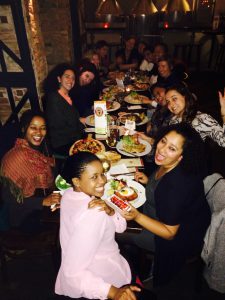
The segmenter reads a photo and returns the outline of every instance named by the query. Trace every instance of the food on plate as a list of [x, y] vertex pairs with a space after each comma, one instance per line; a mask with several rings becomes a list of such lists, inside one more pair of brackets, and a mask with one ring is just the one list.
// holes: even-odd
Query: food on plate
[[125, 97], [125, 101], [127, 101], [133, 104], [141, 104], [144, 100], [149, 99], [148, 97], [141, 95], [140, 95], [136, 92], [132, 91], [134, 92], [132, 92], [127, 96]]
[[138, 196], [138, 194], [136, 190], [132, 187], [128, 186], [127, 181], [126, 181], [122, 179], [114, 179], [110, 181], [110, 188], [107, 192], [107, 193], [109, 196], [113, 194], [114, 194], [120, 198], [121, 199], [127, 201], [131, 201], [135, 200]]
[[94, 115], [90, 115], [89, 118], [89, 122], [91, 126], [94, 126], [95, 124], [95, 119]]
[[[93, 115], [91, 115], [86, 118], [88, 118], [86, 122], [87, 124], [87, 125], [91, 126], [95, 126], [95, 116]], [[115, 121], [116, 121], [117, 117], [113, 115], [108, 115], [109, 119], [110, 122]]]
[[128, 201], [132, 201], [136, 199], [138, 196], [137, 192], [134, 189], [134, 188], [126, 186], [127, 187], [122, 188], [121, 190], [117, 191], [114, 192], [116, 196], [118, 196], [120, 199]]
[[149, 85], [150, 84], [144, 83], [139, 83], [137, 82], [129, 85], [127, 85], [127, 88], [126, 86], [127, 90], [129, 89], [131, 91], [143, 91], [148, 89]]
[[64, 190], [69, 188], [70, 187], [72, 186], [70, 184], [66, 182], [67, 181], [60, 176], [62, 175], [58, 175], [56, 179], [56, 183], [55, 183], [57, 188], [60, 190]]
[[104, 89], [103, 88], [103, 93], [107, 93], [110, 92], [112, 96], [113, 95], [114, 95], [120, 92], [124, 92], [125, 89], [121, 87], [117, 86], [111, 86], [111, 87]]
[[120, 210], [125, 211], [130, 211], [131, 207], [130, 206], [127, 202], [123, 200], [118, 198], [119, 197], [113, 196], [108, 200], [110, 202], [120, 209]]
[[114, 151], [106, 151], [108, 152], [103, 152], [95, 154], [100, 158], [98, 159], [102, 160], [106, 159], [108, 160], [112, 163], [114, 163], [120, 160], [121, 159], [121, 155], [118, 153]]
[[150, 78], [148, 76], [144, 75], [139, 75], [138, 77], [137, 75], [137, 79], [136, 82], [139, 83], [144, 84], [142, 83], [149, 84], [150, 82]]
[[122, 150], [123, 150], [129, 153], [140, 153], [145, 151], [146, 147], [147, 146], [143, 144], [138, 140], [138, 136], [136, 135], [126, 135], [128, 136], [123, 136], [122, 143]]
[[73, 145], [70, 149], [70, 150], [69, 154], [72, 155], [77, 153], [81, 151], [87, 151], [91, 152], [95, 154], [99, 152], [101, 152], [105, 150], [104, 145], [100, 142], [94, 139], [86, 138], [88, 139], [83, 139], [79, 140], [73, 144]]
[[145, 83], [141, 83], [137, 82], [133, 85], [135, 87], [132, 89], [139, 90], [144, 90], [148, 89], [149, 85], [150, 84]]
[[102, 83], [106, 86], [110, 86], [115, 85], [117, 84], [115, 79], [110, 79], [105, 81]]
[[115, 98], [112, 92], [111, 91], [107, 91], [109, 92], [105, 92], [101, 97], [101, 101], [102, 100], [106, 101], [111, 100], [111, 101], [115, 99]]
[[106, 106], [107, 110], [113, 109], [114, 107], [114, 102], [109, 100], [106, 101]]
[[121, 179], [113, 179], [115, 180], [111, 180], [110, 183], [111, 191], [112, 189], [114, 194], [114, 191], [118, 191], [122, 189], [127, 186], [127, 182], [125, 180]]
[[114, 162], [116, 162], [120, 160], [121, 159], [121, 155], [118, 153], [114, 151], [108, 151], [104, 153], [104, 155], [109, 161], [113, 163]]
[[108, 73], [108, 77], [111, 79], [117, 79], [115, 78], [122, 79], [123, 81], [125, 74], [124, 72], [117, 71], [113, 71]]
[[125, 124], [126, 120], [135, 121], [137, 124], [143, 122], [146, 117], [146, 116], [144, 112], [140, 113], [129, 113], [125, 114], [120, 117], [120, 122]]

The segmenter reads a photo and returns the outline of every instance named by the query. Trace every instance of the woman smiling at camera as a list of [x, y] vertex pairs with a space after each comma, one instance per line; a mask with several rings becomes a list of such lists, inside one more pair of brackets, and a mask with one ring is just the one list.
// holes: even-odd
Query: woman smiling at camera
[[204, 168], [204, 149], [203, 144], [198, 134], [189, 125], [181, 123], [164, 128], [156, 140], [155, 162], [158, 167], [149, 178], [143, 173], [137, 172], [135, 176], [136, 180], [146, 185], [146, 196], [147, 200], [142, 213], [134, 208], [128, 213], [124, 215], [127, 220], [134, 220], [145, 229], [141, 233], [133, 237], [133, 243], [139, 246], [155, 252], [153, 276], [155, 285], [164, 284], [168, 282], [181, 270], [188, 258], [192, 257], [200, 253], [202, 247], [204, 235], [210, 220], [210, 212], [205, 197], [202, 176], [202, 171]]
[[45, 83], [47, 96], [46, 103], [46, 114], [47, 122], [51, 144], [53, 149], [55, 153], [60, 154], [67, 156], [70, 148], [73, 143], [78, 140], [84, 137], [84, 127], [80, 120], [81, 120], [76, 105], [74, 105], [70, 96], [70, 92], [73, 87], [75, 83], [75, 73], [73, 69], [70, 65], [64, 64], [60, 64], [53, 69], [50, 73]]
[[[62, 251], [62, 257], [61, 266], [57, 278], [55, 289], [56, 294], [77, 298], [84, 297], [90, 299], [112, 299], [135, 300], [136, 298], [133, 291], [139, 291], [139, 288], [131, 286], [121, 287], [131, 282], [131, 274], [129, 266], [126, 260], [120, 255], [118, 246], [115, 240], [115, 232], [123, 232], [126, 228], [126, 220], [105, 205], [101, 209], [105, 208], [107, 215], [95, 208], [89, 209], [89, 203], [93, 197], [100, 198], [104, 193], [104, 186], [106, 182], [102, 164], [98, 157], [89, 152], [79, 152], [79, 153], [69, 157], [66, 163], [62, 175], [74, 187], [65, 191], [62, 199], [60, 221], [60, 240]], [[99, 201], [104, 204], [102, 200]]]
[[219, 94], [219, 98], [221, 109], [221, 115], [223, 123], [223, 127], [222, 128], [215, 119], [209, 115], [201, 112], [197, 110], [197, 102], [193, 95], [184, 84], [180, 84], [169, 87], [166, 91], [166, 100], [167, 106], [169, 110], [172, 114], [169, 124], [176, 124], [182, 122], [186, 122], [190, 124], [200, 135], [204, 141], [208, 136], [210, 138], [220, 146], [225, 148], [225, 90], [223, 95], [220, 91]]
[[61, 195], [52, 192], [54, 185], [53, 168], [55, 164], [54, 159], [49, 156], [46, 140], [46, 135], [47, 133], [45, 120], [41, 112], [36, 113], [29, 110], [24, 112], [20, 119], [20, 123], [22, 134], [22, 138], [17, 139], [14, 147], [6, 153], [2, 160], [1, 167], [1, 180], [5, 183], [1, 191], [1, 197], [5, 206], [9, 213], [8, 227], [16, 227], [28, 232], [37, 231], [41, 228], [40, 219], [41, 211], [43, 206], [51, 206], [52, 204], [59, 203]]

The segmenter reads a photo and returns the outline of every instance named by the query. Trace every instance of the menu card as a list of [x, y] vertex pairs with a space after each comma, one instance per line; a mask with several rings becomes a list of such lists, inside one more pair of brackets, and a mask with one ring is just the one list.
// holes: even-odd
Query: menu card
[[103, 100], [99, 101], [94, 101], [94, 108], [95, 126], [95, 132], [96, 134], [100, 134], [104, 135], [107, 134], [107, 116], [106, 101], [102, 101]]

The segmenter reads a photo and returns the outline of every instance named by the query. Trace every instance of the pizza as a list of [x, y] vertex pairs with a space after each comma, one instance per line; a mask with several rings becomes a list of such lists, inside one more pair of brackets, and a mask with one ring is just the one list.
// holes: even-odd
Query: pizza
[[75, 142], [71, 147], [69, 153], [69, 155], [72, 155], [82, 151], [88, 151], [95, 154], [101, 152], [105, 151], [105, 148], [103, 144], [97, 140], [88, 138], [89, 139], [82, 139]]

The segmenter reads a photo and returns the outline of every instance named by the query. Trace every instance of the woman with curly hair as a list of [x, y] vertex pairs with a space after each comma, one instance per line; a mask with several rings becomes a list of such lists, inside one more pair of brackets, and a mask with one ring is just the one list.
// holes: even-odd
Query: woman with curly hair
[[73, 143], [78, 140], [85, 137], [84, 126], [80, 117], [76, 103], [73, 103], [71, 95], [71, 90], [75, 83], [75, 72], [72, 66], [63, 63], [56, 66], [49, 74], [45, 81], [45, 86], [46, 100], [45, 111], [49, 133], [51, 145], [55, 153], [67, 156], [70, 148]]
[[166, 93], [166, 100], [168, 108], [172, 114], [169, 124], [176, 124], [182, 122], [186, 122], [190, 124], [200, 135], [204, 141], [208, 136], [214, 141], [221, 147], [225, 147], [225, 94], [219, 93], [219, 97], [221, 108], [221, 114], [223, 122], [223, 127], [220, 126], [216, 120], [209, 115], [201, 112], [197, 110], [197, 103], [195, 98], [188, 88], [183, 84], [179, 84], [167, 88]]
[[155, 252], [153, 273], [154, 285], [162, 285], [167, 283], [181, 271], [188, 259], [195, 256], [201, 252], [203, 242], [203, 238], [210, 221], [210, 211], [204, 194], [203, 177], [202, 171], [204, 168], [204, 145], [198, 133], [187, 124], [183, 123], [165, 127], [156, 139], [155, 162], [157, 169], [151, 174], [149, 178], [142, 172], [136, 172], [135, 177], [136, 181], [146, 185], [146, 201], [143, 208], [143, 213], [132, 207], [131, 211], [122, 215], [128, 220], [134, 220], [145, 229], [139, 234], [127, 236], [131, 245], [132, 244], [151, 251]]

